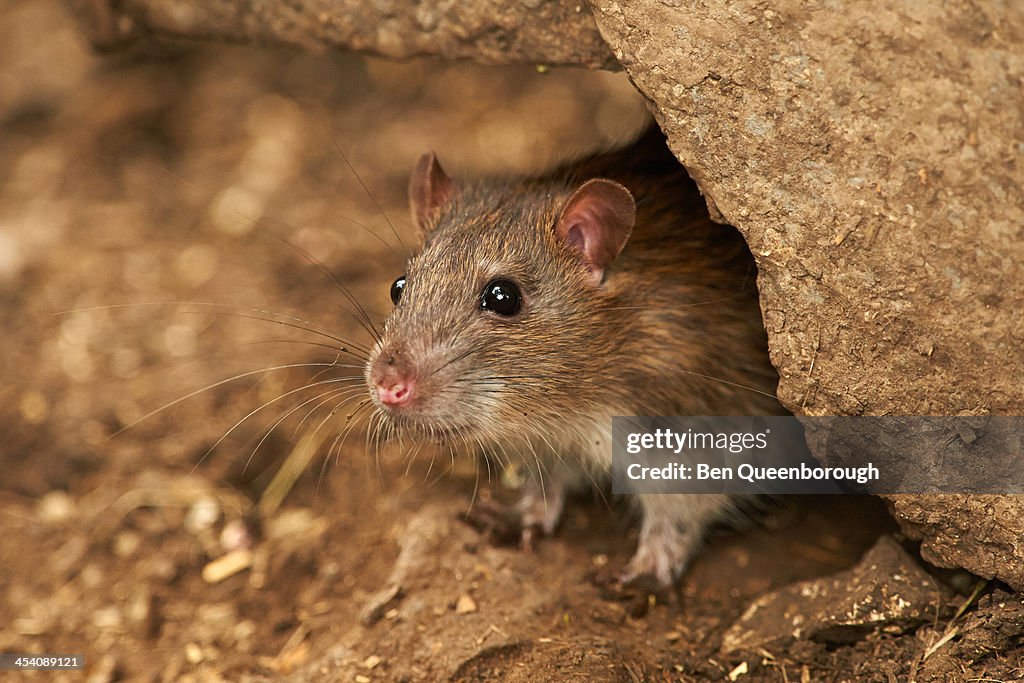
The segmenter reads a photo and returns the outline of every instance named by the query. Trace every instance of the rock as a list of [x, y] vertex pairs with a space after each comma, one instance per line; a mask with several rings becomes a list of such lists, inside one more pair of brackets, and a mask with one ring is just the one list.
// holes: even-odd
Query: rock
[[478, 609], [477, 604], [469, 594], [464, 594], [459, 597], [454, 607], [456, 614], [461, 615], [475, 613]]
[[[799, 415], [890, 415], [1021, 414], [1024, 409], [1024, 316], [1024, 220], [1019, 159], [1024, 128], [1024, 6], [1019, 4], [923, 3], [903, 0], [882, 9], [867, 0], [844, 3], [842, 13], [814, 12], [796, 0], [764, 4], [717, 1], [696, 4], [635, 0], [592, 0], [598, 26], [635, 85], [649, 99], [675, 153], [700, 186], [714, 214], [741, 230], [758, 262], [761, 303], [768, 321], [771, 358], [780, 372], [779, 397]], [[930, 560], [1024, 587], [1024, 502], [1018, 498], [892, 497], [894, 514], [908, 533], [920, 539]]]
[[955, 647], [956, 653], [969, 661], [977, 661], [994, 654], [1005, 652], [1024, 640], [1024, 598], [1018, 595], [1011, 595], [1000, 589], [980, 599], [976, 609], [968, 613], [959, 628], [961, 636]]
[[901, 633], [935, 620], [937, 605], [944, 605], [947, 591], [937, 583], [889, 536], [885, 536], [851, 569], [828, 577], [796, 583], [760, 597], [752, 603], [741, 617], [723, 636], [723, 652], [753, 649], [803, 640], [832, 643], [854, 642], [873, 632]]
[[288, 2], [236, 2], [232, 0], [138, 0], [114, 3], [108, 0], [70, 0], [91, 42], [102, 50], [122, 46], [145, 32], [165, 36], [224, 39], [229, 41], [287, 44], [310, 49], [341, 48], [368, 52], [399, 59], [432, 54], [450, 60], [470, 58], [482, 63], [505, 64], [584, 65], [594, 68], [617, 68], [611, 52], [600, 36], [584, 1], [534, 0], [511, 2], [492, 0], [470, 3], [454, 3], [441, 0], [392, 0], [386, 3], [372, 0], [296, 0]]
[[894, 515], [904, 532], [911, 538], [921, 540], [921, 554], [929, 562], [942, 567], [963, 567], [982, 577], [1000, 579], [1018, 590], [1024, 590], [1024, 501], [1014, 496], [982, 495], [933, 495], [929, 496], [891, 496], [889, 502]]

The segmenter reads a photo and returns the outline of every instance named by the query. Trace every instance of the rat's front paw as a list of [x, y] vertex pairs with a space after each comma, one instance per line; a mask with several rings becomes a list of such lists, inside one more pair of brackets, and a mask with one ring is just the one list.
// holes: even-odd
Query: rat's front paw
[[675, 582], [687, 565], [699, 544], [700, 534], [692, 529], [682, 529], [669, 521], [653, 522], [647, 520], [644, 525], [636, 552], [623, 571], [616, 576], [595, 576], [595, 582], [601, 589], [602, 598], [624, 603], [630, 615], [636, 618], [644, 617], [653, 605], [661, 603], [679, 606], [680, 597], [674, 589]]
[[520, 540], [523, 529], [520, 523], [520, 514], [513, 506], [496, 501], [489, 496], [483, 494], [467, 512], [461, 515], [463, 520], [483, 534], [489, 543], [496, 545], [513, 545]]
[[482, 496], [465, 516], [464, 520], [485, 534], [491, 542], [503, 545], [518, 543], [525, 552], [532, 552], [537, 529], [545, 535], [553, 534], [562, 516], [566, 496], [564, 487], [551, 485], [543, 489], [538, 485], [527, 484], [524, 493], [515, 505], [507, 505], [492, 499], [488, 496]]
[[640, 583], [652, 580], [662, 588], [671, 587], [690, 561], [700, 542], [700, 535], [689, 528], [680, 529], [676, 524], [669, 522], [657, 522], [644, 525], [636, 552], [618, 579], [624, 585]]
[[534, 485], [530, 485], [515, 507], [519, 513], [522, 530], [520, 545], [525, 552], [532, 552], [534, 540], [535, 530], [539, 529], [546, 535], [552, 535], [557, 527], [564, 510], [565, 498], [564, 488], [559, 486], [552, 486], [546, 490]]

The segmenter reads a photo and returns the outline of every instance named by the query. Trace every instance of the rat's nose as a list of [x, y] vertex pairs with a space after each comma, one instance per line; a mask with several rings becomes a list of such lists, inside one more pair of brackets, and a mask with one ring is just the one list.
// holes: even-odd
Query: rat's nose
[[386, 379], [378, 382], [376, 388], [378, 398], [382, 404], [391, 407], [400, 407], [410, 402], [413, 396], [413, 381], [405, 379], [395, 380]]

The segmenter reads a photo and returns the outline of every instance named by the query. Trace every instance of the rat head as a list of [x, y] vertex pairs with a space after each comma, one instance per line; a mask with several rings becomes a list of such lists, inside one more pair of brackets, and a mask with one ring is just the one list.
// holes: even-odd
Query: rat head
[[616, 299], [613, 263], [628, 239], [635, 220], [635, 203], [628, 189], [610, 180], [592, 179], [575, 185], [564, 180], [497, 182], [458, 186], [446, 175], [432, 153], [421, 157], [409, 184], [411, 210], [422, 240], [422, 250], [408, 262], [405, 274], [395, 280], [390, 292], [395, 308], [386, 321], [381, 339], [370, 355], [365, 375], [373, 401], [388, 423], [439, 438], [483, 442], [557, 430], [559, 417], [600, 401], [598, 381], [616, 338], [622, 334], [604, 313]]

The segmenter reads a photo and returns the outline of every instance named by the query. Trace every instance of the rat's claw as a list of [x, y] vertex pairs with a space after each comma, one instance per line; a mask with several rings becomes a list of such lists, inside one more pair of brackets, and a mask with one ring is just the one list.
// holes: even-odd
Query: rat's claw
[[483, 497], [475, 502], [471, 509], [462, 515], [463, 520], [475, 528], [487, 537], [490, 542], [500, 545], [513, 545], [519, 539], [522, 529], [520, 524], [518, 512], [511, 507], [503, 504], [488, 497]]
[[541, 529], [545, 535], [552, 535], [560, 522], [564, 510], [565, 496], [565, 490], [561, 487], [552, 487], [545, 492], [535, 486], [530, 486], [520, 499], [516, 506], [521, 516], [521, 521], [525, 536], [526, 531], [535, 528]]
[[525, 553], [532, 554], [534, 549], [534, 526], [524, 526], [521, 533], [520, 542], [520, 549]]
[[695, 552], [700, 540], [699, 534], [687, 526], [682, 529], [675, 523], [664, 521], [653, 521], [647, 518], [642, 530], [637, 550], [618, 580], [623, 584], [631, 584], [639, 581], [645, 576], [653, 579], [663, 588], [671, 587], [687, 565]]
[[641, 545], [629, 563], [619, 575], [618, 580], [623, 586], [646, 584], [653, 581], [662, 588], [670, 587], [674, 583], [675, 575], [669, 555], [659, 550], [652, 550]]

